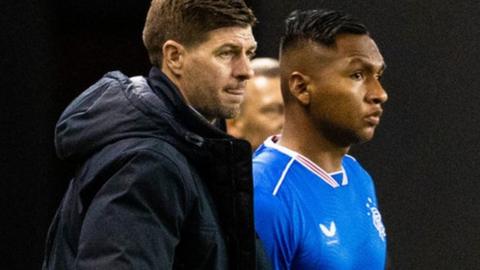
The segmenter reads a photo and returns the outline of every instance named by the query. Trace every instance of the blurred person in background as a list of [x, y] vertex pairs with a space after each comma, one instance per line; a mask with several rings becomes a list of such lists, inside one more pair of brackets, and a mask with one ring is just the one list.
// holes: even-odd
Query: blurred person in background
[[271, 58], [256, 58], [252, 60], [252, 66], [255, 76], [247, 82], [245, 98], [240, 108], [240, 114], [235, 118], [227, 120], [227, 132], [233, 136], [247, 140], [251, 143], [253, 151], [268, 137], [280, 133], [284, 119], [284, 110], [280, 87], [280, 72], [278, 60]]

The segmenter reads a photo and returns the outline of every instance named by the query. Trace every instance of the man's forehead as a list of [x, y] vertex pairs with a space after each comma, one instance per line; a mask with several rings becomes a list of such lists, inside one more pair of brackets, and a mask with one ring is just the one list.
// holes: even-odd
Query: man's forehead
[[336, 40], [335, 45], [331, 46], [327, 46], [316, 43], [310, 43], [310, 49], [306, 48], [306, 51], [310, 50], [309, 57], [318, 64], [324, 63], [328, 64], [337, 61], [341, 61], [347, 64], [362, 64], [374, 66], [377, 68], [381, 68], [385, 65], [383, 57], [374, 41], [367, 35], [358, 35], [351, 34], [347, 35], [339, 35]]
[[361, 58], [370, 58], [378, 60], [383, 58], [374, 40], [367, 35], [356, 35], [352, 34], [346, 35], [345, 34], [337, 36], [334, 49], [340, 54], [344, 55], [348, 57], [353, 57], [357, 56]]
[[247, 84], [248, 87], [253, 88], [257, 91], [263, 92], [272, 90], [271, 87], [275, 84], [280, 83], [280, 78], [279, 76], [275, 77], [265, 76], [261, 75], [263, 76], [256, 76], [248, 81]]
[[379, 55], [372, 55], [368, 56], [360, 55], [354, 55], [345, 59], [347, 65], [352, 66], [360, 65], [365, 66], [371, 67], [379, 70], [382, 71], [386, 69], [386, 65], [381, 54], [377, 54]]
[[209, 44], [217, 46], [215, 47], [228, 46], [232, 46], [251, 47], [256, 48], [257, 44], [253, 35], [252, 30], [250, 26], [246, 27], [235, 26], [231, 27], [224, 27], [213, 30], [208, 33], [208, 40], [204, 43]]
[[281, 57], [285, 59], [281, 63], [286, 72], [291, 72], [296, 70], [307, 74], [319, 68], [326, 67], [333, 65], [338, 66], [344, 66], [358, 64], [365, 66], [377, 71], [383, 71], [385, 68], [384, 60], [375, 43], [368, 35], [358, 35], [351, 34], [339, 36], [334, 46], [327, 46], [311, 40], [304, 42], [302, 46], [298, 46], [292, 50], [286, 51]]

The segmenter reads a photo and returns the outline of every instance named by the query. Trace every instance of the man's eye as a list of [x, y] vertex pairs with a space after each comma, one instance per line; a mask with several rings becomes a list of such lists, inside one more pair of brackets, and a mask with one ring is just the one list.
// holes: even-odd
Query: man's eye
[[220, 57], [225, 58], [229, 58], [233, 56], [234, 54], [234, 52], [232, 51], [222, 51], [224, 52], [220, 52], [219, 55]]
[[351, 77], [352, 79], [357, 80], [363, 80], [364, 76], [362, 72], [356, 72], [352, 74]]
[[250, 60], [254, 58], [256, 54], [254, 51], [250, 51], [252, 52], [247, 52], [247, 56]]

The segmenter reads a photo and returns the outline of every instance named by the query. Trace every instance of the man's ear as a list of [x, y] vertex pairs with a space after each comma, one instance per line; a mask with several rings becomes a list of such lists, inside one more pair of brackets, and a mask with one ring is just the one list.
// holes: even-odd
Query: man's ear
[[186, 51], [183, 45], [179, 43], [172, 40], [167, 40], [162, 47], [163, 61], [162, 65], [175, 75], [181, 75], [183, 71], [184, 61], [184, 56]]
[[291, 73], [289, 79], [288, 84], [289, 82], [289, 89], [292, 96], [296, 98], [302, 105], [309, 105], [311, 101], [310, 99], [311, 97], [308, 86], [309, 86], [311, 80], [310, 77], [299, 72], [296, 71]]

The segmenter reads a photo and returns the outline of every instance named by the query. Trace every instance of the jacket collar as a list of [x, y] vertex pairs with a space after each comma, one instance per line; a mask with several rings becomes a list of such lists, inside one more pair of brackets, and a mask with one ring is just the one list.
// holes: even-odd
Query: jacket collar
[[216, 121], [213, 125], [197, 112], [194, 111], [191, 107], [187, 105], [185, 100], [177, 86], [170, 80], [166, 74], [156, 67], [152, 67], [147, 80], [154, 93], [162, 99], [166, 101], [166, 105], [173, 115], [186, 129], [203, 138], [220, 139], [232, 139], [232, 137], [225, 133], [225, 125], [223, 119]]

